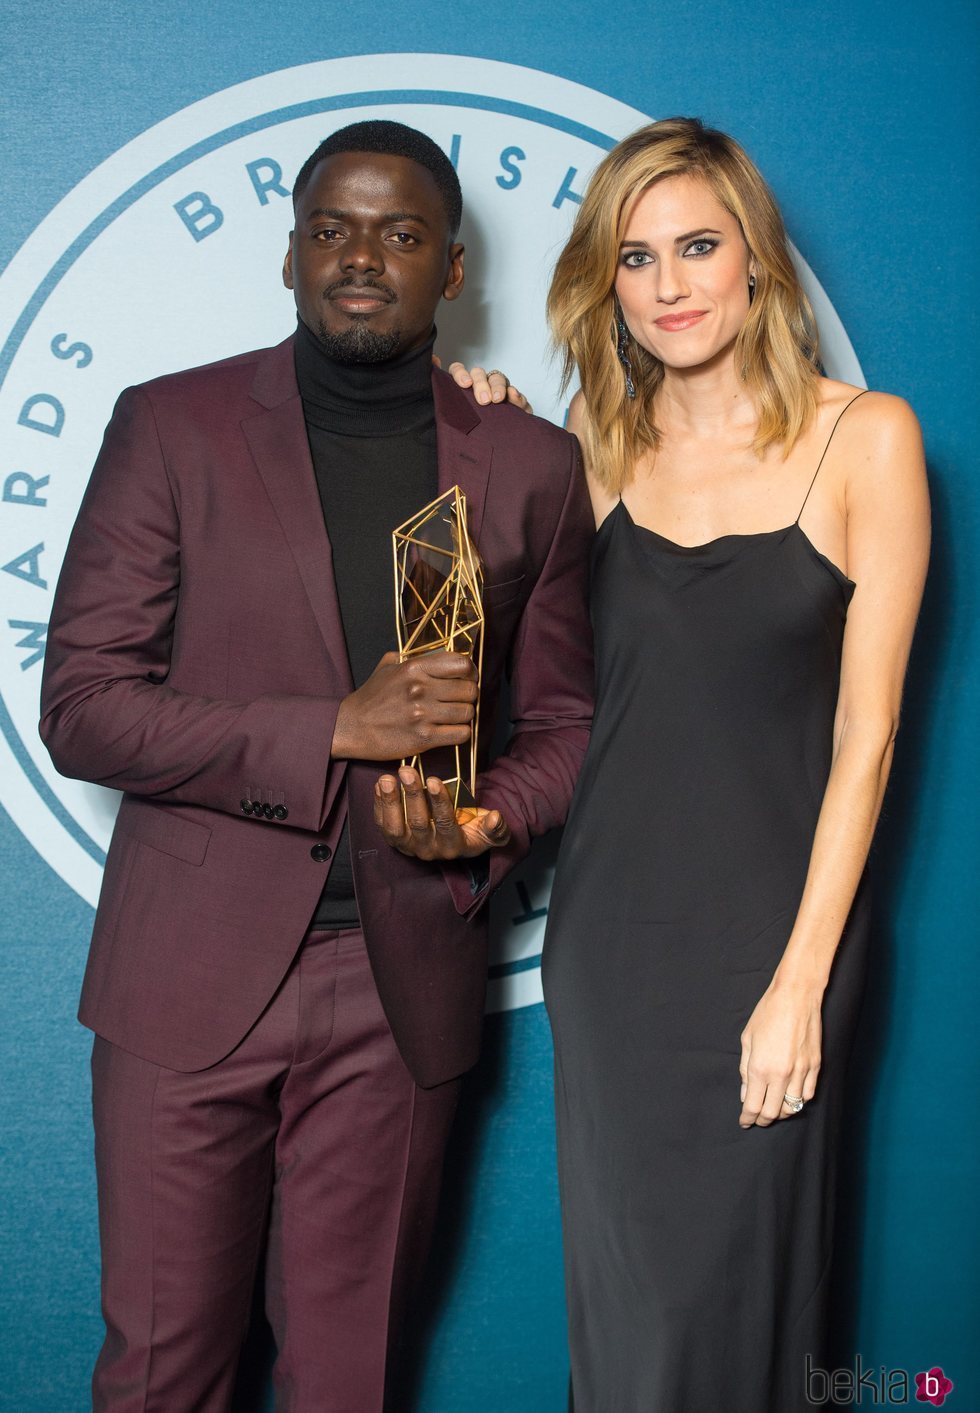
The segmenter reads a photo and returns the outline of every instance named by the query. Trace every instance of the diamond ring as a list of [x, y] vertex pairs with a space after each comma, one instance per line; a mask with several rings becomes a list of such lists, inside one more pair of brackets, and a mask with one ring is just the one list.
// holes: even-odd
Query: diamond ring
[[804, 1108], [804, 1099], [801, 1097], [791, 1096], [785, 1093], [783, 1103], [794, 1113], [798, 1113]]

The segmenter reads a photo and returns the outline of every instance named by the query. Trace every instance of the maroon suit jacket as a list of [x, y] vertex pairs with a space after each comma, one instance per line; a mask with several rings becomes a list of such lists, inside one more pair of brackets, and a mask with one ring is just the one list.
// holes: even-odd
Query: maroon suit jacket
[[[418, 1082], [432, 1086], [468, 1069], [478, 1054], [487, 962], [485, 897], [462, 862], [441, 867], [407, 858], [385, 844], [372, 820], [372, 786], [384, 766], [329, 758], [338, 704], [352, 689], [331, 560], [295, 377], [292, 338], [277, 346], [131, 388], [118, 401], [69, 544], [50, 621], [42, 693], [41, 734], [59, 771], [124, 791], [108, 857], [82, 995], [80, 1019], [107, 1039], [153, 1062], [184, 1072], [208, 1067], [233, 1049], [272, 998], [306, 931], [327, 874], [324, 845], [333, 851], [349, 806], [356, 886], [364, 933], [380, 997], [401, 1053]], [[481, 775], [479, 801], [502, 812], [514, 833], [511, 845], [491, 855], [491, 888], [527, 850], [530, 838], [563, 821], [586, 744], [592, 697], [591, 641], [586, 602], [591, 518], [573, 437], [508, 406], [481, 409], [445, 375], [434, 370], [440, 491], [458, 483], [467, 495], [470, 527], [486, 568], [482, 742], [488, 743], [503, 673], [510, 674], [513, 732], [508, 747]], [[242, 813], [246, 799], [272, 807], [261, 815]]]

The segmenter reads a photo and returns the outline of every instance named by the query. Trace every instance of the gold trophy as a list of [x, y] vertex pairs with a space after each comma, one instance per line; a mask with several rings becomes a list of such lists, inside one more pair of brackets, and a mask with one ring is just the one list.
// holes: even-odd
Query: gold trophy
[[[484, 621], [482, 602], [483, 564], [468, 535], [465, 494], [456, 485], [393, 532], [396, 634], [401, 661], [436, 650], [469, 654], [476, 668], [478, 693], [469, 743], [428, 753], [442, 759], [439, 766], [427, 774], [440, 774], [444, 767], [451, 772], [443, 779], [456, 810], [474, 810]], [[402, 762], [423, 774], [420, 755]]]

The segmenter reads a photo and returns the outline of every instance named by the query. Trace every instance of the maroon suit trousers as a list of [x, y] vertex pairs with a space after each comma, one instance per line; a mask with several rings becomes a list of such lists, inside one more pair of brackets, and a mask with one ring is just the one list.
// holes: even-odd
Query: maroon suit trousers
[[252, 1030], [229, 1056], [207, 1070], [184, 1074], [154, 1065], [97, 1037], [93, 1054], [93, 1086], [106, 1336], [93, 1379], [95, 1413], [221, 1413], [230, 1403], [260, 1253], [267, 1242], [266, 1304], [278, 1347], [274, 1376], [277, 1409], [298, 1413], [381, 1413], [389, 1371], [388, 1406], [398, 1406], [390, 1385], [391, 1351], [430, 1242], [445, 1146], [462, 1081], [423, 1090], [415, 1084], [397, 1050], [383, 1013], [360, 932], [310, 932], [280, 989]]

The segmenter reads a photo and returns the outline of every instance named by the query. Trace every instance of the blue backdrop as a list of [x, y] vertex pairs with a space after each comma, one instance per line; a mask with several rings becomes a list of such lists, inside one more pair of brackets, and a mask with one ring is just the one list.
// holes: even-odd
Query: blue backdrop
[[[450, 7], [425, 0], [397, 12], [294, 1], [160, 5], [81, 1], [39, 26], [36, 6], [5, 0], [0, 15], [6, 41], [2, 75], [8, 115], [0, 180], [0, 262], [7, 263], [54, 206], [118, 148], [181, 108], [231, 85], [298, 64], [383, 50], [469, 55], [529, 66], [583, 84], [653, 117], [692, 112], [736, 134], [757, 160], [779, 196], [791, 235], [843, 321], [869, 385], [907, 396], [924, 426], [937, 522], [934, 561], [913, 662], [895, 772], [875, 850], [878, 901], [873, 976], [854, 1080], [843, 1195], [839, 1363], [920, 1370], [939, 1363], [955, 1382], [952, 1409], [980, 1409], [973, 1340], [978, 1312], [977, 1141], [977, 709], [980, 692], [975, 567], [980, 528], [976, 466], [977, 159], [968, 139], [977, 119], [977, 9], [959, 0], [929, 14], [910, 2], [743, 7], [662, 0], [655, 8], [462, 2]], [[0, 1403], [22, 1413], [63, 1413], [86, 1406], [88, 1372], [100, 1337], [87, 1067], [89, 1039], [73, 1019], [93, 911], [5, 815], [0, 820], [3, 962], [0, 1005], [2, 1231], [0, 1235]], [[423, 1413], [561, 1413], [566, 1372], [550, 1099], [550, 1050], [542, 1007], [532, 1003], [489, 1017], [485, 1060], [473, 1077], [455, 1140], [418, 1384]], [[0, 481], [20, 469], [4, 424]], [[2, 635], [22, 619], [2, 583]], [[513, 892], [499, 906], [515, 916], [534, 901]]]

